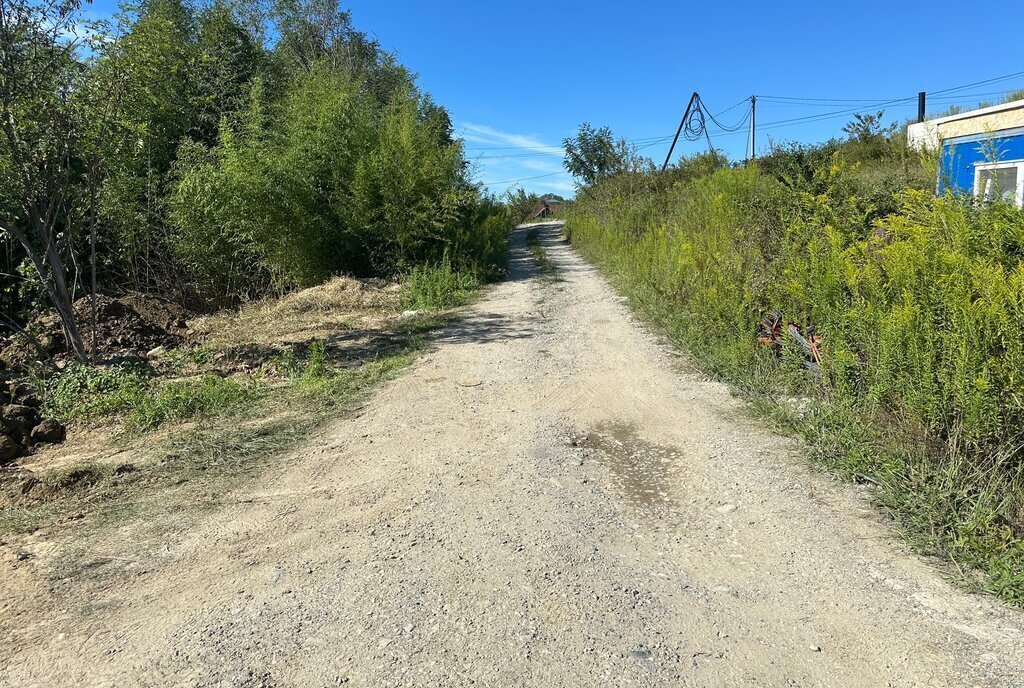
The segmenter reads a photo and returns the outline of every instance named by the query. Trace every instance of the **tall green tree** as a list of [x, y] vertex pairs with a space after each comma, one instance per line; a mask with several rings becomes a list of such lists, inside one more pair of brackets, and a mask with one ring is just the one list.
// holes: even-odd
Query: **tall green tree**
[[563, 163], [566, 170], [584, 186], [592, 185], [604, 178], [628, 171], [635, 171], [643, 162], [623, 139], [616, 140], [612, 132], [608, 127], [595, 128], [585, 121], [579, 128], [576, 136], [564, 139], [563, 144], [565, 151]]
[[76, 173], [75, 143], [81, 127], [81, 113], [76, 106], [73, 91], [82, 69], [76, 57], [79, 41], [75, 22], [77, 2], [18, 0], [0, 0], [0, 129], [3, 139], [2, 185], [13, 190], [0, 213], [0, 229], [19, 243], [59, 316], [70, 348], [79, 359], [85, 359], [86, 352], [75, 316], [68, 259], [73, 259], [73, 179]]
[[100, 200], [102, 222], [110, 235], [108, 244], [117, 254], [114, 258], [116, 268], [132, 288], [144, 289], [167, 284], [173, 274], [166, 262], [163, 199], [178, 146], [185, 137], [200, 130], [200, 101], [197, 75], [199, 62], [196, 41], [196, 25], [191, 9], [180, 0], [148, 0], [137, 8], [132, 8], [120, 17], [125, 33], [115, 41], [96, 67], [98, 87], [106, 91], [118, 83], [123, 90], [118, 136], [107, 158], [107, 169]]
[[[21, 231], [23, 251], [37, 251], [43, 281], [72, 322], [73, 283], [61, 260], [75, 268], [87, 253], [93, 291], [156, 290], [211, 309], [275, 289], [312, 285], [336, 273], [393, 274], [423, 261], [447, 260], [461, 266], [494, 265], [500, 254], [508, 213], [468, 181], [468, 166], [447, 111], [419, 89], [413, 76], [375, 41], [356, 29], [335, 0], [217, 0], [201, 6], [196, 0], [145, 0], [123, 6], [88, 52], [67, 48], [81, 25], [75, 6], [55, 5], [33, 17], [36, 33], [12, 29], [4, 57], [37, 74], [44, 64], [51, 79], [8, 80], [8, 107], [21, 136], [0, 141], [0, 173], [9, 183], [0, 188], [0, 212], [13, 219], [10, 237]], [[42, 198], [48, 203], [43, 238], [37, 238], [25, 208]], [[37, 45], [49, 45], [58, 61], [28, 61]], [[38, 0], [19, 0], [26, 16]], [[35, 175], [26, 175], [25, 158], [33, 160]], [[31, 140], [33, 148], [11, 148]]]
[[239, 114], [247, 105], [253, 80], [261, 74], [265, 77], [269, 67], [269, 61], [263, 48], [232, 7], [221, 1], [201, 11], [197, 19], [196, 52], [196, 94], [198, 110], [197, 130], [189, 132], [192, 138], [207, 143], [215, 142], [222, 120], [236, 121]]
[[505, 193], [504, 200], [515, 222], [523, 222], [539, 207], [542, 199], [534, 193], [528, 193], [519, 186], [514, 189], [510, 189]]

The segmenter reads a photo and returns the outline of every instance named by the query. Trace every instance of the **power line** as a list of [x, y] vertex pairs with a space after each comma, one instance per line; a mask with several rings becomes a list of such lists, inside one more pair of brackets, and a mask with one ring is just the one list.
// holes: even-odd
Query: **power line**
[[507, 159], [533, 157], [555, 156], [559, 157], [564, 156], [564, 149], [558, 152], [543, 152], [533, 153], [511, 154], [492, 156], [482, 155], [473, 157], [474, 160], [486, 160]]
[[[999, 96], [1003, 96], [1017, 89], [1009, 88], [1002, 91], [994, 91], [975, 93], [960, 93], [935, 97], [930, 94], [927, 101], [931, 103], [968, 102], [973, 99], [979, 99]], [[877, 102], [882, 99], [848, 101], [826, 100], [819, 102], [803, 102], [795, 100], [788, 100], [783, 102], [770, 99], [772, 97], [758, 96], [759, 100], [767, 97], [765, 104], [776, 106], [793, 107], [826, 108], [834, 107], [844, 102], [848, 103], [868, 103]]]
[[[818, 122], [857, 113], [870, 108], [897, 108], [913, 106], [918, 96], [883, 99], [852, 99], [780, 96], [753, 96], [744, 99], [715, 115], [711, 114], [698, 94], [694, 92], [666, 159], [666, 166], [680, 135], [693, 142], [705, 137], [711, 149], [708, 121], [720, 131], [715, 136], [737, 135], [749, 120], [752, 126], [754, 99], [761, 100], [763, 104], [808, 107], [826, 107], [843, 105], [841, 109], [767, 122], [759, 125], [759, 132], [798, 124]], [[1003, 95], [1012, 89], [994, 92], [961, 93], [972, 88], [1004, 82], [1024, 76], [1024, 71], [1014, 73], [930, 92], [929, 103], [956, 104], [970, 102], [970, 99]], [[468, 151], [534, 150], [541, 152], [490, 156], [478, 156], [475, 160], [499, 160], [531, 157], [558, 156], [565, 153], [562, 146], [534, 146], [480, 147], [464, 149]], [[717, 118], [748, 102], [752, 105], [735, 125], [724, 125]], [[664, 142], [673, 137], [670, 135], [623, 140], [634, 145], [638, 151]], [[560, 172], [497, 182], [482, 182], [487, 185], [515, 183], [564, 174]]]
[[[806, 116], [766, 122], [758, 126], [759, 131], [771, 130], [803, 123], [811, 123], [833, 119], [862, 111], [866, 108], [845, 108]], [[515, 154], [495, 156], [476, 156], [473, 160], [503, 160], [536, 157], [558, 157], [564, 154], [564, 149], [560, 152]], [[636, 147], [640, 149], [645, 149], [667, 141], [672, 138], [671, 134], [662, 137], [626, 140], [633, 143], [646, 142]], [[729, 136], [747, 132], [738, 131], [737, 127], [747, 123], [750, 117], [749, 112], [738, 124], [728, 128], [721, 127], [717, 122], [711, 122], [721, 129], [715, 136]], [[870, 107], [881, 107], [887, 109], [915, 106], [916, 97], [903, 99], [899, 102], [891, 102], [887, 104], [875, 102]], [[929, 98], [929, 103], [940, 103], [946, 105], [970, 102], [959, 98]], [[695, 137], [688, 136], [687, 140], [694, 141], [699, 140], [704, 132], [702, 129]], [[971, 97], [984, 97], [988, 95], [1001, 95], [1002, 91], [989, 94], [971, 94]], [[703, 126], [707, 128], [706, 120]]]
[[[863, 107], [845, 108], [837, 111], [833, 111], [800, 117], [778, 120], [760, 125], [759, 129], [763, 131], [796, 124], [822, 121], [855, 113], [867, 108], [907, 105], [912, 104], [908, 101], [916, 100], [916, 96], [906, 98], [893, 99], [886, 101], [879, 101]], [[698, 116], [699, 125], [694, 125], [683, 128], [688, 131], [687, 139], [693, 141], [700, 137], [693, 135], [698, 127], [707, 139], [710, 148], [711, 144], [702, 116]], [[740, 133], [739, 128], [742, 124], [742, 120], [740, 124], [731, 129], [723, 127], [723, 132], [719, 135], [724, 136], [734, 135]], [[671, 157], [672, 149], [670, 150], [664, 168]], [[694, 117], [688, 113], [683, 119]], [[758, 100], [763, 97], [755, 96]], [[699, 99], [700, 95], [694, 94]]]
[[931, 102], [968, 102], [973, 99], [987, 98], [991, 97], [1007, 95], [1009, 92], [1018, 89], [1009, 89], [1006, 91], [1001, 91], [984, 93], [962, 94], [934, 97], [929, 96], [928, 101]]
[[912, 97], [878, 102], [860, 107], [858, 107], [799, 117], [786, 119], [768, 123], [765, 126], [782, 124], [795, 123], [806, 121], [813, 121], [819, 119], [824, 119], [845, 114], [851, 114], [859, 112], [865, 109], [882, 108], [903, 103], [909, 104], [910, 101], [916, 101], [917, 97], [916, 95]]
[[[908, 98], [847, 99], [787, 96], [759, 95], [757, 98], [772, 101], [784, 101], [810, 103], [868, 103], [880, 101], [893, 102], [908, 100]], [[1001, 76], [940, 90], [928, 92], [929, 99], [946, 94], [950, 94], [983, 85], [988, 85], [1006, 81], [1024, 76], [1024, 71]], [[982, 94], [973, 94], [980, 96], [999, 95], [1001, 92]], [[968, 98], [967, 94], [962, 94]]]
[[[540, 145], [536, 146], [518, 146], [496, 147], [468, 147], [463, 149], [467, 151], [509, 150], [548, 150], [555, 149], [564, 150], [564, 146], [552, 145]], [[665, 137], [663, 134], [662, 136], [641, 137], [627, 140], [627, 142], [636, 143], [642, 143]]]
[[648, 148], [659, 144], [664, 142], [668, 140], [672, 136], [666, 136], [647, 144], [637, 147], [636, 150], [640, 150]]
[[[759, 100], [800, 102], [823, 103], [868, 103], [880, 100], [886, 100], [888, 99], [882, 98], [854, 99], [818, 98], [813, 98], [763, 95], [757, 95]], [[887, 100], [894, 100], [890, 98]]]
[[[488, 186], [515, 183], [548, 177], [566, 173], [564, 170], [552, 173], [530, 177], [517, 179], [491, 182], [480, 182]], [[657, 139], [651, 142], [637, 147], [638, 151], [662, 143], [667, 140], [671, 136], [665, 136]], [[499, 158], [481, 158], [484, 159], [501, 159]]]
[[947, 89], [932, 92], [930, 95], [939, 95], [956, 91], [958, 91], [977, 86], [990, 84], [1008, 80], [1019, 77], [1024, 76], [1024, 71], [1023, 71], [976, 82], [962, 86], [954, 87]]
[[[809, 115], [803, 118], [792, 118], [763, 124], [761, 128], [794, 122], [823, 120], [860, 111], [865, 108], [892, 106], [915, 101], [917, 96], [902, 98], [874, 98], [852, 99], [757, 95], [762, 104], [804, 107], [827, 107], [831, 104], [848, 104], [843, 109]], [[1003, 95], [1008, 91], [998, 91], [968, 94], [946, 95], [978, 86], [1004, 82], [1024, 75], [1022, 71], [928, 93], [928, 102], [955, 103], [964, 103], [975, 97], [980, 98]], [[466, 147], [465, 151], [535, 150], [542, 152], [528, 155], [562, 155], [565, 148], [555, 145], [538, 145], [534, 146], [508, 146]], [[711, 117], [713, 123], [725, 132], [729, 133], [746, 123], [745, 119], [732, 127], [722, 127], [715, 119], [750, 101], [746, 98]], [[627, 143], [639, 144], [646, 148], [650, 142], [662, 142], [672, 137], [667, 135], [626, 139]], [[509, 155], [483, 159], [505, 159]]]
[[[534, 157], [564, 156], [565, 150], [564, 148], [556, 152], [546, 152], [514, 154], [496, 155], [481, 155], [470, 158], [473, 160], [501, 160]], [[623, 139], [627, 143], [637, 144], [636, 149], [644, 149], [664, 142], [671, 138], [671, 134], [657, 137], [647, 137], [629, 140]]]
[[[779, 120], [762, 124], [758, 123], [758, 131], [767, 130], [792, 126], [797, 124], [821, 121], [846, 116], [854, 112], [860, 112], [859, 108], [854, 110], [845, 110], [817, 115], [812, 119], [808, 119], [800, 118], [788, 120]], [[720, 136], [735, 136], [746, 132], [728, 132], [717, 135]], [[904, 103], [893, 107], [916, 107], [916, 103]]]
[[730, 111], [750, 101], [750, 97], [748, 97], [741, 100], [735, 104], [724, 110], [718, 113], [715, 117], [720, 117]]
[[[711, 114], [703, 103], [699, 92], [694, 92], [689, 100], [665, 160], [662, 166], [662, 172], [666, 169], [678, 140], [681, 135], [689, 141], [699, 140], [702, 135], [707, 141], [709, 150], [714, 150], [710, 137], [707, 124], [707, 119], [711, 120], [713, 124], [723, 131], [730, 133], [738, 131], [752, 114], [755, 98], [752, 96], [746, 100], [750, 102], [750, 108], [741, 120], [733, 126], [725, 126]], [[733, 109], [744, 102], [744, 100], [722, 112]]]
[[467, 147], [462, 150], [469, 151], [485, 151], [516, 150], [538, 150], [540, 151], [556, 149], [562, 149], [562, 146], [554, 145], [542, 145], [538, 146], [518, 146], [496, 147]]
[[[705, 111], [710, 121], [723, 131], [728, 132], [734, 132], [740, 130], [746, 123], [750, 116], [750, 109], [748, 108], [743, 117], [733, 126], [726, 126], [717, 120], [716, 116], [711, 114], [706, 108], [701, 99], [701, 109]], [[752, 103], [751, 97], [749, 97], [744, 99], [741, 103], [745, 102]], [[732, 106], [729, 110], [733, 109], [737, 106]], [[722, 112], [720, 115], [728, 111], [728, 110]]]
[[558, 172], [530, 177], [502, 181], [480, 182], [480, 183], [487, 186], [518, 183], [523, 181], [527, 181], [554, 176], [566, 173], [563, 171], [558, 171]]
[[[906, 100], [903, 98], [874, 98], [852, 99], [806, 97], [788, 96], [758, 95], [758, 99], [771, 100], [817, 102], [848, 103], [868, 103], [878, 101], [893, 101]], [[1005, 75], [967, 84], [929, 92], [929, 98], [968, 89], [978, 86], [992, 84], [1024, 76], [1024, 71], [1021, 71]], [[995, 93], [986, 95], [999, 95]]]

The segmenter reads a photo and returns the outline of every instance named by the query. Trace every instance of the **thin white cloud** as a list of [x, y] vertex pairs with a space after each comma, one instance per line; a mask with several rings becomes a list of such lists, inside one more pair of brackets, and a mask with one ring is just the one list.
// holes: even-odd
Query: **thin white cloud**
[[534, 152], [545, 152], [561, 156], [563, 150], [560, 145], [552, 145], [542, 141], [534, 135], [517, 134], [500, 131], [486, 125], [471, 123], [466, 122], [461, 127], [461, 135], [468, 142], [484, 145], [488, 147], [517, 148], [530, 149]]
[[559, 161], [551, 162], [534, 159], [524, 159], [516, 161], [516, 164], [520, 165], [524, 168], [532, 171], [543, 172], [557, 172], [563, 169]]
[[486, 184], [491, 192], [499, 194], [517, 186], [538, 193], [552, 192], [567, 195], [575, 190], [571, 177], [562, 169], [561, 158], [564, 152], [561, 146], [548, 143], [535, 134], [523, 134], [501, 131], [487, 125], [466, 122], [457, 126], [457, 130], [466, 144], [466, 156], [474, 165], [476, 179]]

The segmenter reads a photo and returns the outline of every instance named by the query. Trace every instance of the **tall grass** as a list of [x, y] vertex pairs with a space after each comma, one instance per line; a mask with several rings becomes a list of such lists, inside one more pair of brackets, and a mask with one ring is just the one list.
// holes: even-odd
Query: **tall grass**
[[163, 383], [147, 394], [140, 395], [127, 417], [126, 428], [129, 432], [139, 432], [154, 429], [168, 422], [215, 415], [246, 404], [250, 404], [259, 396], [260, 386], [255, 383], [244, 384], [236, 380], [212, 375], [205, 375], [192, 379], [174, 380]]
[[405, 281], [402, 297], [402, 304], [407, 308], [416, 310], [439, 311], [457, 307], [466, 303], [480, 286], [480, 281], [474, 269], [456, 269], [446, 256], [442, 261], [415, 266], [408, 274]]
[[[751, 168], [675, 172], [671, 184], [654, 176], [615, 179], [588, 190], [569, 211], [567, 231], [574, 244], [606, 270], [631, 301], [714, 374], [733, 382], [758, 402], [757, 407], [789, 429], [804, 436], [819, 459], [841, 474], [878, 485], [880, 499], [890, 507], [921, 550], [943, 554], [977, 575], [976, 583], [1021, 604], [1024, 600], [1024, 482], [1020, 449], [1024, 410], [1024, 213], [1010, 206], [975, 207], [954, 198], [935, 198], [904, 183], [884, 187], [836, 152], [799, 183]], [[823, 339], [821, 375], [807, 375], [798, 346], [779, 357], [755, 344], [754, 332], [763, 310], [777, 307], [789, 322], [816, 329]], [[785, 401], [795, 397], [811, 399], [796, 406]]]

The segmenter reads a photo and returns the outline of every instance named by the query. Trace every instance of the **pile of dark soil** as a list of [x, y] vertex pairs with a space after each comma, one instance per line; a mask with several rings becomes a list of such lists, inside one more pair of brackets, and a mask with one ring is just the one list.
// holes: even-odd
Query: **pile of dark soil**
[[[156, 296], [136, 293], [116, 298], [97, 296], [97, 317], [96, 336], [97, 350], [100, 357], [140, 356], [157, 347], [171, 348], [180, 345], [188, 335], [187, 321], [190, 313], [177, 304]], [[47, 313], [32, 320], [26, 327], [47, 355], [59, 361], [71, 358], [58, 317], [53, 313]], [[20, 333], [8, 337], [0, 349], [0, 358], [10, 366], [30, 363], [42, 357], [37, 348]], [[90, 298], [84, 297], [75, 302], [74, 307], [82, 337], [87, 349], [91, 348], [93, 335]]]
[[0, 406], [0, 465], [4, 465], [18, 457], [29, 454], [40, 444], [61, 443], [65, 438], [66, 432], [64, 426], [56, 420], [44, 418], [40, 412], [41, 401], [34, 387], [30, 384], [6, 374], [0, 378], [0, 398], [3, 402]]

